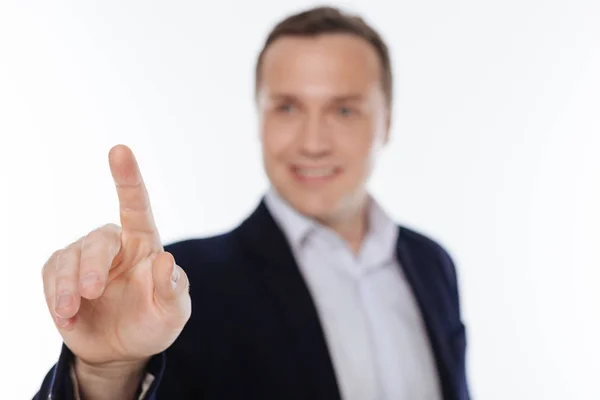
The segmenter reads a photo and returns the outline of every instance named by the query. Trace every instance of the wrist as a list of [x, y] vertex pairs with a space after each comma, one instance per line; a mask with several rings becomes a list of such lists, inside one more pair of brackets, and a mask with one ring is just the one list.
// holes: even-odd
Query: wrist
[[136, 361], [123, 361], [100, 364], [89, 364], [76, 357], [74, 363], [74, 370], [82, 399], [113, 399], [117, 398], [128, 399], [133, 399], [143, 376], [145, 369], [148, 360]]
[[129, 361], [117, 361], [99, 364], [93, 364], [85, 362], [81, 358], [75, 357], [74, 362], [75, 369], [78, 374], [92, 375], [111, 379], [126, 375], [133, 375], [144, 370], [149, 359]]

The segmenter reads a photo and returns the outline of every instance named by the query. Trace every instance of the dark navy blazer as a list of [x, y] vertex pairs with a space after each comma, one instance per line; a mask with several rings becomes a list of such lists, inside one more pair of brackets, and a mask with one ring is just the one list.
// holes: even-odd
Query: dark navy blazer
[[[151, 359], [147, 370], [156, 377], [145, 399], [151, 400], [242, 400], [337, 400], [340, 395], [333, 366], [315, 305], [283, 233], [276, 224], [263, 201], [253, 213], [233, 231], [215, 237], [187, 240], [165, 246], [188, 275], [191, 285], [192, 315], [180, 336], [169, 349]], [[455, 267], [447, 252], [436, 242], [408, 228], [401, 227], [397, 245], [397, 258], [415, 296], [426, 325], [429, 341], [433, 350], [444, 400], [469, 400], [465, 363], [466, 343], [465, 328], [461, 320]], [[35, 399], [74, 400], [69, 370], [73, 355], [64, 344], [59, 361], [48, 373]]]

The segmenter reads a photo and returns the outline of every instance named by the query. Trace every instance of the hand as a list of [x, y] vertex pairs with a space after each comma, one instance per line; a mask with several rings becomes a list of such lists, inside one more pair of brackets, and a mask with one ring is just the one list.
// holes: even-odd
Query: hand
[[164, 252], [154, 220], [147, 192], [134, 155], [128, 147], [120, 145], [114, 147], [109, 154], [109, 163], [116, 187], [119, 201], [121, 226], [110, 224], [93, 231], [67, 247], [54, 253], [43, 268], [43, 279], [46, 302], [65, 343], [80, 361], [88, 366], [141, 365], [150, 357], [167, 349], [179, 335], [191, 314], [191, 302], [188, 290], [189, 284], [186, 274], [176, 265], [172, 255]]

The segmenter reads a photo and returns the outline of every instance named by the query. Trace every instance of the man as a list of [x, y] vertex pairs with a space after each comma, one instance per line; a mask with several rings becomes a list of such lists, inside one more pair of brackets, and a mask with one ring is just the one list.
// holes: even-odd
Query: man
[[387, 47], [376, 32], [359, 18], [323, 6], [289, 17], [275, 27], [257, 61], [256, 88], [265, 169], [272, 187], [255, 211], [233, 231], [211, 238], [186, 240], [163, 247], [152, 215], [148, 195], [132, 152], [126, 146], [114, 146], [108, 157], [120, 204], [121, 226], [108, 225], [88, 233], [78, 241], [52, 255], [43, 270], [46, 300], [65, 344], [57, 365], [48, 373], [36, 398], [69, 399], [323, 399], [366, 400], [370, 399], [445, 400], [469, 399], [465, 369], [465, 330], [461, 320], [454, 264], [442, 247], [426, 237], [393, 222], [366, 191], [366, 183], [378, 153], [388, 140], [392, 101], [392, 76]]

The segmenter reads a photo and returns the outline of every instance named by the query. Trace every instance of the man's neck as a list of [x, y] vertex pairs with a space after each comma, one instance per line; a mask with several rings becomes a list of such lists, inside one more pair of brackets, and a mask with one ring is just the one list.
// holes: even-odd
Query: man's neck
[[356, 210], [344, 214], [337, 218], [325, 221], [318, 221], [320, 222], [334, 231], [345, 241], [355, 254], [359, 252], [363, 241], [368, 231], [368, 213], [369, 199], [365, 199], [360, 207], [355, 209]]

